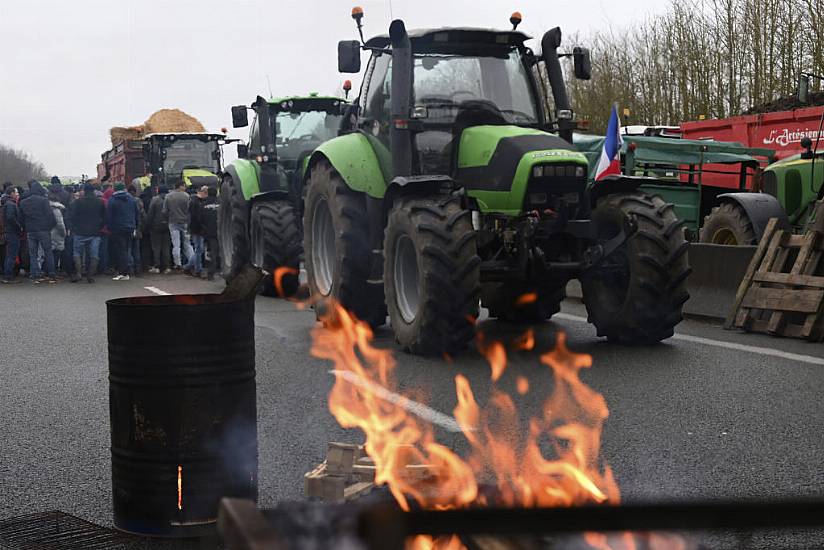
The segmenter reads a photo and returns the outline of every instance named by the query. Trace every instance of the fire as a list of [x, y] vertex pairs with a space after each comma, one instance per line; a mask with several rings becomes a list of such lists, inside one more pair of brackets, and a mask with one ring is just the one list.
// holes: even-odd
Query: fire
[[278, 297], [282, 298], [286, 296], [283, 286], [283, 278], [288, 275], [296, 276], [300, 273], [297, 269], [289, 267], [281, 266], [275, 269], [273, 276], [273, 281]]
[[[402, 403], [382, 399], [374, 388], [396, 389], [392, 352], [372, 346], [372, 330], [339, 306], [333, 313], [335, 322], [313, 329], [313, 356], [333, 361], [336, 380], [328, 401], [330, 411], [343, 428], [359, 428], [366, 436], [365, 449], [376, 465], [376, 484], [386, 484], [402, 509], [409, 510], [412, 502], [425, 509], [440, 510], [477, 506], [550, 507], [620, 503], [620, 492], [610, 470], [600, 455], [601, 432], [609, 411], [603, 397], [580, 380], [580, 371], [591, 366], [591, 357], [568, 350], [564, 335], [558, 335], [556, 349], [540, 356], [540, 362], [550, 370], [555, 387], [537, 416], [523, 419], [512, 396], [497, 386], [507, 367], [507, 350], [501, 342], [479, 340], [479, 347], [491, 368], [492, 389], [484, 407], [478, 404], [468, 379], [462, 375], [455, 376], [457, 403], [453, 414], [472, 450], [464, 459], [435, 440], [432, 426], [407, 412]], [[417, 537], [411, 541], [411, 548], [462, 549], [459, 538]], [[413, 479], [406, 466], [419, 463], [429, 466], [429, 477]], [[530, 332], [516, 342], [516, 349], [533, 349], [535, 336]], [[521, 396], [530, 390], [526, 378], [516, 380]], [[370, 383], [352, 384], [353, 376]], [[480, 485], [495, 487], [493, 491], [480, 491]], [[527, 430], [511, 429], [523, 424]], [[587, 536], [593, 542], [600, 539]]]
[[516, 301], [515, 304], [517, 306], [523, 306], [531, 304], [536, 303], [538, 298], [537, 293], [532, 292], [521, 295]]
[[177, 490], [178, 498], [177, 502], [178, 510], [182, 510], [182, 465], [178, 465], [177, 476]]

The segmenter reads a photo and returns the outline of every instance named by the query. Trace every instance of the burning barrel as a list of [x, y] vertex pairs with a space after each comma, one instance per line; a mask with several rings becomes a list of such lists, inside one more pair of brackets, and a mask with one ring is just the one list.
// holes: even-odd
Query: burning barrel
[[113, 505], [115, 526], [122, 530], [148, 536], [184, 537], [199, 536], [213, 532], [221, 497], [229, 496], [257, 499], [257, 447], [254, 318], [254, 300], [224, 302], [219, 294], [125, 298], [107, 301], [108, 328]]

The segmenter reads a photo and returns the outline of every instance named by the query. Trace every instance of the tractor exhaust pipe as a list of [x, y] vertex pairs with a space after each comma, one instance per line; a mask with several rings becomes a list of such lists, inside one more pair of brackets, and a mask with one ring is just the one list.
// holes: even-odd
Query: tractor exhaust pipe
[[390, 26], [389, 32], [392, 48], [392, 67], [390, 141], [392, 155], [393, 177], [403, 177], [412, 175], [412, 134], [409, 127], [411, 110], [413, 79], [413, 62], [411, 44], [403, 20], [394, 20]]
[[261, 164], [260, 181], [260, 190], [265, 192], [278, 190], [281, 184], [277, 174], [277, 153], [270, 106], [267, 100], [258, 95], [254, 105], [258, 117], [259, 131], [261, 150], [261, 155], [264, 160]]
[[558, 128], [560, 137], [572, 144], [573, 131], [575, 127], [573, 114], [568, 97], [562, 68], [559, 59], [557, 51], [562, 41], [562, 33], [560, 28], [556, 27], [546, 32], [541, 41], [543, 57], [556, 109], [555, 117], [558, 122]]

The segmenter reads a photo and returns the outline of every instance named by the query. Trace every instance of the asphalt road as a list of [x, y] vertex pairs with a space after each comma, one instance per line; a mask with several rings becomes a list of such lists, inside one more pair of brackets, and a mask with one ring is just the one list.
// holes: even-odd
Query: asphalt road
[[[660, 502], [715, 499], [777, 499], [797, 497], [824, 497], [824, 414], [820, 403], [824, 382], [824, 345], [729, 332], [706, 322], [686, 321], [678, 327], [679, 337], [649, 348], [616, 346], [597, 338], [579, 303], [565, 303], [562, 314], [537, 330], [537, 351], [514, 353], [500, 386], [511, 389], [518, 374], [530, 379], [531, 390], [518, 404], [526, 414], [535, 414], [549, 389], [548, 371], [538, 363], [538, 354], [551, 348], [557, 330], [566, 332], [570, 349], [593, 355], [594, 366], [583, 374], [583, 380], [605, 396], [610, 412], [603, 439], [603, 455], [613, 469], [625, 502]], [[153, 293], [147, 286], [171, 293], [220, 291], [223, 282], [208, 283], [183, 276], [151, 276], [120, 283], [101, 278], [97, 284], [19, 285], [0, 289], [0, 519], [37, 511], [60, 510], [103, 525], [111, 525], [111, 503], [105, 299]], [[339, 428], [325, 402], [333, 383], [329, 364], [309, 356], [309, 330], [315, 325], [314, 314], [283, 301], [259, 297], [256, 315], [260, 506], [302, 498], [303, 474], [323, 459], [328, 441], [361, 442], [361, 434]], [[489, 365], [474, 351], [449, 361], [416, 357], [397, 351], [399, 392], [412, 392], [431, 409], [449, 418], [455, 406], [454, 377], [460, 372], [469, 379], [480, 402], [489, 386]], [[824, 547], [824, 535], [760, 535], [746, 543], [754, 547]], [[478, 327], [490, 337], [513, 338], [523, 331], [483, 319]], [[467, 448], [461, 434], [438, 427], [438, 439], [460, 452]], [[710, 547], [740, 547], [740, 539], [710, 538]], [[388, 331], [378, 331], [376, 345], [395, 347]]]

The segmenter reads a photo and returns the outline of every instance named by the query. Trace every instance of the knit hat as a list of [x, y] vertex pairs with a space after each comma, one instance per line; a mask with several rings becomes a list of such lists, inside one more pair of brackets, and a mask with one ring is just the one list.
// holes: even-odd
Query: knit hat
[[84, 183], [83, 189], [85, 194], [94, 194], [95, 190], [95, 186], [90, 183], [86, 183], [85, 185]]
[[119, 182], [114, 184], [114, 190], [115, 192], [124, 191], [126, 188], [125, 184], [123, 182]]

